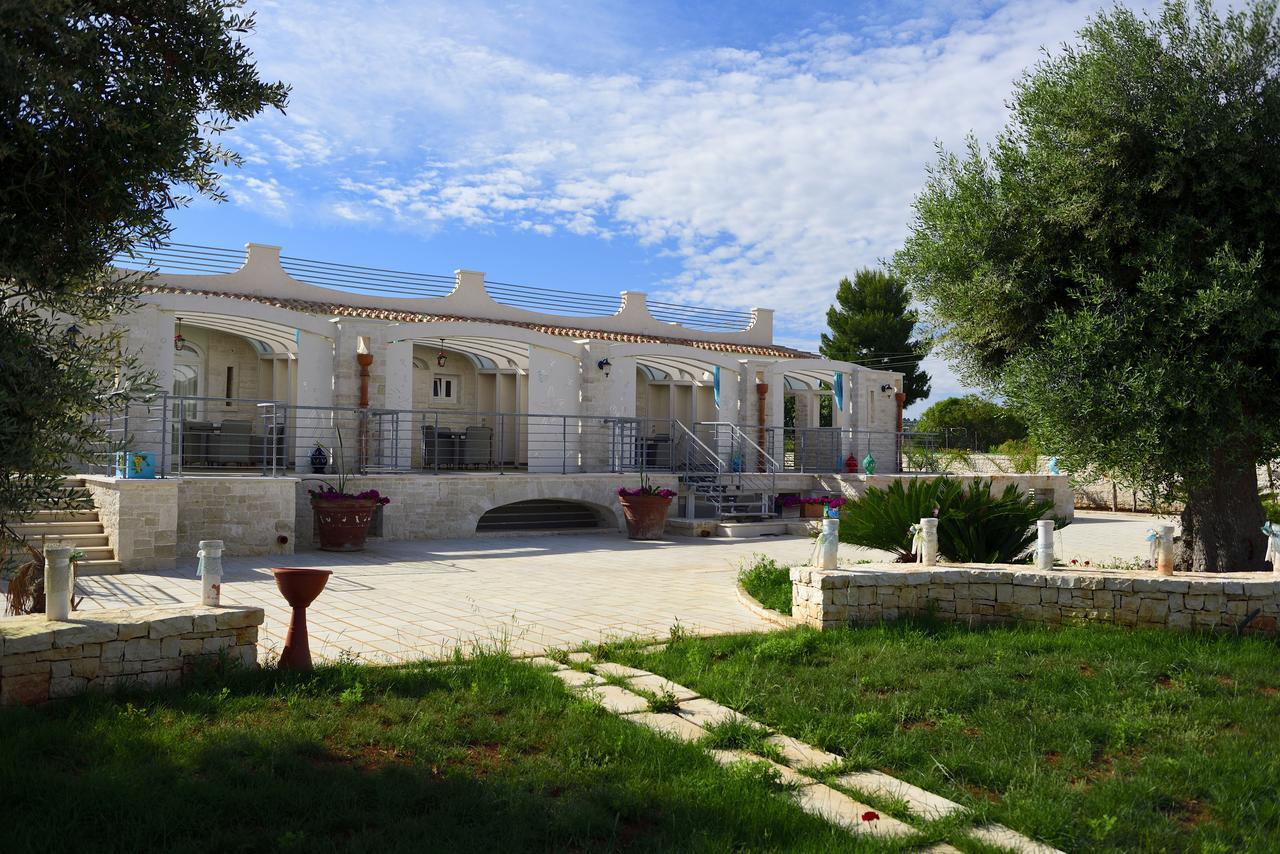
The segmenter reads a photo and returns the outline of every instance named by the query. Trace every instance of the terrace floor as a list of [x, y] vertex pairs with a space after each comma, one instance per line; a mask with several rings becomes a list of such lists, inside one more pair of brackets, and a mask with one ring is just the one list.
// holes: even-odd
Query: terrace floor
[[[654, 543], [633, 542], [614, 532], [585, 534], [481, 536], [462, 540], [388, 541], [373, 539], [365, 552], [344, 554], [314, 551], [285, 556], [224, 559], [223, 604], [262, 606], [267, 614], [260, 641], [268, 656], [280, 652], [289, 611], [276, 589], [269, 567], [282, 565], [323, 567], [335, 570], [326, 589], [308, 612], [313, 655], [332, 660], [345, 652], [381, 662], [441, 657], [476, 644], [508, 643], [517, 655], [622, 636], [664, 637], [676, 621], [689, 632], [712, 634], [769, 628], [737, 602], [734, 581], [738, 567], [753, 554], [766, 554], [787, 565], [805, 564], [813, 544], [808, 537], [778, 537], [737, 540], [680, 538]], [[76, 583], [82, 609], [199, 601], [200, 590], [194, 555], [170, 571], [85, 577]], [[1146, 554], [1145, 532], [1152, 516], [1078, 511], [1075, 522], [1060, 533], [1059, 556], [1100, 562], [1117, 557], [1128, 559]], [[842, 546], [841, 560], [884, 558], [883, 553]]]

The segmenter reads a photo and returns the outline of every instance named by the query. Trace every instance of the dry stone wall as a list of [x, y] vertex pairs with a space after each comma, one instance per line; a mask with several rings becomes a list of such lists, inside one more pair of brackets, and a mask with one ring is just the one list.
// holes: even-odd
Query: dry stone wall
[[152, 688], [175, 684], [201, 659], [228, 661], [250, 668], [257, 666], [257, 635], [264, 616], [262, 608], [189, 606], [155, 607], [74, 612], [68, 621], [48, 621], [44, 613], [0, 619], [0, 705], [32, 705], [93, 690], [108, 690], [126, 686]]
[[1280, 579], [1274, 573], [1157, 576], [1153, 573], [1125, 572], [1041, 572], [1032, 569], [977, 565], [906, 569], [896, 564], [874, 564], [830, 571], [801, 567], [792, 569], [793, 616], [805, 624], [820, 629], [897, 620], [902, 617], [930, 615], [941, 619], [976, 624], [1029, 622], [1056, 625], [1098, 622], [1127, 626], [1153, 626], [1174, 629], [1275, 634], [1280, 616]]

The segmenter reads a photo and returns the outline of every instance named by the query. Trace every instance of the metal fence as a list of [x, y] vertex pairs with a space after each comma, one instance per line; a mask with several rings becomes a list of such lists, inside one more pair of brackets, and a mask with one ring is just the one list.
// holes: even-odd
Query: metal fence
[[850, 454], [860, 463], [870, 452], [882, 472], [913, 471], [940, 471], [939, 437], [935, 434], [870, 431], [846, 428], [743, 428], [724, 422], [683, 423], [678, 420], [553, 414], [298, 406], [279, 401], [162, 395], [102, 413], [99, 418], [108, 440], [91, 464], [95, 470], [113, 472], [128, 459], [121, 452], [146, 452], [160, 475], [203, 474], [315, 475], [468, 471], [558, 473], [653, 472], [718, 474], [722, 480], [736, 478], [738, 491], [774, 493], [772, 477], [781, 472], [830, 473], [845, 471]]

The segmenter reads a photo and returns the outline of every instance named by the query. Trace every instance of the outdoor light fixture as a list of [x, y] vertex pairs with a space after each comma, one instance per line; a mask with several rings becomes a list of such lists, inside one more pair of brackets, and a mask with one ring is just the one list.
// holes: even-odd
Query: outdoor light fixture
[[597, 367], [602, 370], [606, 379], [608, 379], [610, 374], [611, 366], [610, 360], [606, 357], [601, 359], [597, 363]]
[[77, 341], [81, 334], [80, 328], [76, 324], [71, 324], [66, 328], [65, 333], [71, 340], [73, 344]]
[[895, 387], [891, 384], [885, 383], [880, 388], [881, 392], [885, 392], [886, 393], [894, 391]]
[[447, 362], [447, 356], [444, 350], [444, 342], [441, 338], [441, 348], [436, 357], [436, 362], [437, 366], [443, 368]]
[[173, 341], [174, 351], [180, 351], [184, 348], [185, 339], [181, 332], [181, 325], [182, 321], [180, 317], [177, 318], [177, 329]]

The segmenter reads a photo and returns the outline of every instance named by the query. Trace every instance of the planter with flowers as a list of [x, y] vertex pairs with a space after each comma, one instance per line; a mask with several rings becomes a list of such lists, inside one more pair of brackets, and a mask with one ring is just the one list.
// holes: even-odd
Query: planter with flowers
[[333, 455], [338, 465], [338, 477], [336, 485], [328, 481], [316, 479], [323, 485], [323, 489], [309, 491], [320, 549], [332, 551], [358, 551], [364, 549], [370, 525], [377, 508], [391, 502], [374, 489], [352, 494], [347, 488], [349, 479], [346, 470], [340, 432], [337, 453]]
[[670, 489], [655, 487], [642, 475], [641, 487], [631, 489], [624, 487], [618, 489], [617, 494], [624, 513], [629, 538], [639, 540], [656, 540], [662, 537], [670, 504], [676, 493]]
[[828, 508], [838, 509], [846, 503], [846, 499], [840, 496], [803, 497], [792, 495], [783, 497], [782, 501], [783, 507], [799, 507], [800, 517], [806, 519], [820, 519], [824, 517]]

